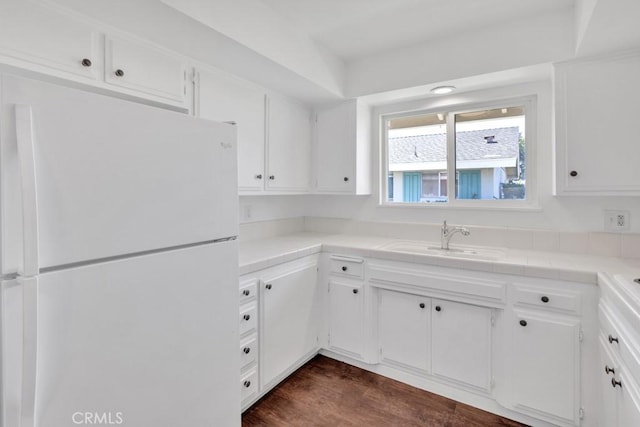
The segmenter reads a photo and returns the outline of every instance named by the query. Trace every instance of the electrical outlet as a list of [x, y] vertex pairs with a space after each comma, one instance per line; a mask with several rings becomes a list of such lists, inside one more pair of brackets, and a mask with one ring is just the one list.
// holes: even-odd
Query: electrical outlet
[[624, 231], [630, 229], [630, 215], [629, 211], [605, 210], [604, 215], [604, 219], [605, 223], [604, 226], [605, 230], [610, 231]]

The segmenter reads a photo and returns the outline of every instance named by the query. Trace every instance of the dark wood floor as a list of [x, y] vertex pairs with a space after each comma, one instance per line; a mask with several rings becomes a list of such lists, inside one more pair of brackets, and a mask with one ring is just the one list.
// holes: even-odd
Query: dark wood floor
[[524, 426], [519, 423], [498, 416], [363, 370], [323, 356], [316, 356], [244, 413], [242, 421], [243, 427], [258, 426], [296, 427], [323, 426], [339, 427], [346, 426], [362, 427], [421, 426], [453, 427]]

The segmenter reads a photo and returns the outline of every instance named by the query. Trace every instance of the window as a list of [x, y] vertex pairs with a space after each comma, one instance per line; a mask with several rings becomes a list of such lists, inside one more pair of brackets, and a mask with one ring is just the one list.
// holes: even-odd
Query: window
[[[531, 199], [526, 172], [528, 147], [526, 133], [527, 125], [531, 123], [532, 99], [521, 99], [516, 101], [449, 111], [422, 111], [382, 116], [384, 127], [385, 157], [383, 176], [387, 176], [384, 201], [388, 204], [479, 206], [489, 205], [510, 207], [521, 205]], [[449, 176], [456, 178], [449, 181]]]

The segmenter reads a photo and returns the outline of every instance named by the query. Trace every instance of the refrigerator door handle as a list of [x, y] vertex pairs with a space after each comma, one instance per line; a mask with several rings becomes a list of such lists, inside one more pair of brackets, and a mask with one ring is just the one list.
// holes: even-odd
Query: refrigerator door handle
[[35, 427], [36, 384], [37, 364], [38, 318], [38, 276], [33, 277], [24, 278], [18, 277], [18, 283], [22, 286], [23, 296], [23, 325], [22, 373], [21, 408], [21, 426], [26, 427]]
[[38, 213], [34, 137], [32, 107], [25, 105], [15, 105], [16, 134], [18, 155], [20, 167], [21, 183], [22, 213], [23, 255], [18, 267], [18, 275], [25, 277], [33, 276], [39, 273], [38, 228]]

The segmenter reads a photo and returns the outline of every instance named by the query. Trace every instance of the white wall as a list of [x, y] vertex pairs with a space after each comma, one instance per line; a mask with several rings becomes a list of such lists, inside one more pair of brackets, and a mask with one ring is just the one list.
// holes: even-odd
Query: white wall
[[[372, 196], [333, 196], [325, 195], [241, 197], [241, 221], [246, 222], [299, 216], [332, 217], [380, 221], [437, 223], [445, 219], [454, 224], [519, 227], [563, 231], [604, 231], [603, 209], [626, 210], [630, 212], [631, 232], [640, 233], [640, 197], [553, 197], [553, 110], [551, 81], [528, 84], [494, 89], [423, 101], [414, 101], [393, 107], [387, 106], [374, 109], [374, 114], [391, 111], [397, 108], [401, 110], [427, 108], [432, 108], [438, 105], [477, 102], [537, 94], [537, 165], [536, 169], [539, 210], [516, 211], [454, 208], [439, 206], [418, 206], [414, 207], [380, 206], [378, 200], [380, 181], [377, 175], [379, 170], [378, 145], [374, 146], [373, 167], [375, 176]], [[245, 205], [252, 205], [252, 218], [248, 220], [242, 217]], [[377, 119], [374, 115], [374, 141], [378, 139]]]

